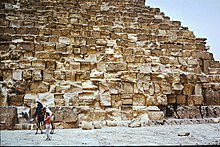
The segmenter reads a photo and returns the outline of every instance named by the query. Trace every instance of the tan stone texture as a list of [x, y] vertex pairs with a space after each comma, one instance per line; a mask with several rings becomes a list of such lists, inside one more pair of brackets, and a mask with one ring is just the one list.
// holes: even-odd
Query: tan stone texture
[[[56, 107], [66, 107], [66, 113], [57, 113], [58, 126], [73, 127], [78, 125], [75, 118], [77, 114], [79, 122], [85, 121], [84, 125], [89, 128], [94, 125], [99, 128], [101, 124], [85, 123], [89, 121], [106, 120], [131, 120], [135, 118], [132, 106], [156, 106], [160, 107], [179, 106], [189, 106], [220, 105], [220, 85], [220, 62], [214, 60], [212, 54], [208, 52], [205, 38], [198, 38], [186, 27], [181, 26], [181, 22], [171, 20], [158, 8], [145, 7], [145, 0], [63, 0], [49, 1], [43, 0], [35, 1], [29, 0], [16, 2], [12, 1], [5, 1], [1, 4], [0, 39], [0, 106], [26, 106], [34, 108], [36, 99], [41, 99], [44, 104]], [[161, 111], [144, 114], [142, 119], [150, 119], [161, 120], [166, 117], [165, 111], [161, 109]], [[189, 109], [196, 115], [185, 114], [185, 107], [183, 115], [179, 110], [173, 110], [182, 118], [198, 117], [197, 110]], [[73, 114], [69, 107], [75, 107], [77, 112]], [[115, 125], [111, 121], [108, 125]], [[67, 115], [71, 116], [64, 119]]]

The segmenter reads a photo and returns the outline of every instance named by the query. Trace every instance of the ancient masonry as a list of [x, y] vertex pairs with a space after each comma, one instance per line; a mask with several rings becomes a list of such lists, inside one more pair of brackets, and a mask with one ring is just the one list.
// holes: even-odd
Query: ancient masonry
[[186, 27], [181, 26], [181, 22], [172, 20], [157, 8], [152, 8], [145, 5], [145, 0], [1, 0], [0, 10], [0, 91], [1, 129], [10, 128], [25, 128], [21, 124], [29, 123], [21, 116], [21, 112], [27, 112], [30, 117], [36, 106], [36, 99], [40, 99], [43, 105], [50, 107], [56, 116], [55, 122], [57, 127], [72, 128], [86, 126], [97, 128], [104, 125], [109, 126], [114, 126], [126, 123], [130, 126], [141, 126], [150, 122], [161, 123], [170, 118], [183, 119], [196, 119], [216, 118], [220, 117], [220, 62], [214, 60], [213, 55], [209, 53], [205, 38], [196, 38], [193, 32]]

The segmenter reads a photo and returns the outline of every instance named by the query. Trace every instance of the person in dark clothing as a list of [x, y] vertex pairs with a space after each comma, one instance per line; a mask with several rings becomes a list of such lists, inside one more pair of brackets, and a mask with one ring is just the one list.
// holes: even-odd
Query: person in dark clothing
[[43, 112], [42, 111], [43, 106], [41, 102], [37, 101], [36, 115], [38, 116], [39, 115]]
[[41, 128], [41, 124], [42, 126], [44, 122], [44, 115], [42, 111], [43, 107], [42, 103], [41, 102], [37, 100], [37, 104], [36, 111], [34, 115], [34, 116], [36, 119], [37, 129], [35, 134], [39, 133], [38, 132], [38, 128], [41, 132], [42, 135], [43, 133], [43, 132]]

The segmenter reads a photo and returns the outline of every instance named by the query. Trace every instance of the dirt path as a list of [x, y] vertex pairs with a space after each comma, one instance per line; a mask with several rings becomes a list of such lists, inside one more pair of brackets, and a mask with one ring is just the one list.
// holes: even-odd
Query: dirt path
[[[171, 125], [153, 126], [141, 127], [137, 128], [121, 127], [104, 127], [101, 129], [88, 130], [76, 129], [59, 129], [55, 130], [55, 134], [52, 135], [52, 141], [45, 141], [46, 134], [39, 134], [35, 135], [35, 130], [1, 130], [1, 146], [48, 146], [46, 145], [53, 146], [123, 146], [154, 145], [220, 145], [220, 123], [217, 124], [207, 124], [185, 125]], [[187, 133], [191, 133], [187, 136], [178, 136], [181, 135], [186, 135]]]

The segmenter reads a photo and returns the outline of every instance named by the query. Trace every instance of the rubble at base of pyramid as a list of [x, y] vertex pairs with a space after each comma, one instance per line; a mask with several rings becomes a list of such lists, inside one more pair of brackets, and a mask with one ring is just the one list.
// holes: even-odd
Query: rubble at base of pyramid
[[[181, 22], [172, 20], [157, 8], [146, 7], [145, 0], [18, 0], [3, 1], [0, 5], [0, 104], [0, 121], [1, 129], [34, 129], [34, 124], [29, 125], [29, 119], [35, 111], [37, 98], [43, 105], [49, 107], [55, 115], [55, 122], [56, 128], [75, 128], [92, 129], [104, 126], [126, 126], [133, 127], [156, 124], [183, 123], [183, 121], [193, 123], [193, 118], [203, 122], [219, 122], [220, 112], [220, 62], [214, 60], [213, 55], [208, 50], [205, 38], [196, 38], [193, 32], [186, 27], [181, 26]], [[23, 115], [26, 111], [27, 120]], [[169, 120], [175, 118], [176, 122]]]

